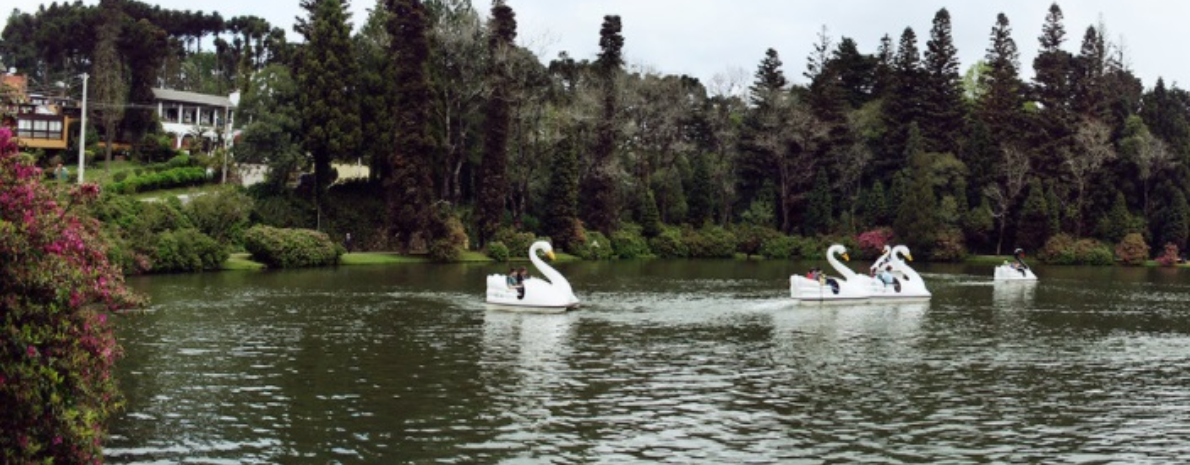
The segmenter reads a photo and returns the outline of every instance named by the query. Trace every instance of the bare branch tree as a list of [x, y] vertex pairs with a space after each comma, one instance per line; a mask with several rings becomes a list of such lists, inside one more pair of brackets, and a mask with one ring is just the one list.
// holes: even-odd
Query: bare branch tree
[[1076, 235], [1081, 235], [1086, 188], [1094, 174], [1108, 161], [1116, 158], [1116, 152], [1111, 142], [1111, 129], [1105, 124], [1096, 120], [1086, 119], [1079, 124], [1075, 134], [1076, 150], [1061, 152], [1065, 157], [1063, 163], [1070, 171], [1076, 190], [1075, 206], [1077, 219], [1075, 223]]

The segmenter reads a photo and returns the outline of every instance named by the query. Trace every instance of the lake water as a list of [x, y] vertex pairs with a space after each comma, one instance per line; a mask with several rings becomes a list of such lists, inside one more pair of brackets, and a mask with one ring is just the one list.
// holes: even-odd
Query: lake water
[[1038, 267], [1039, 284], [992, 283], [990, 265], [918, 265], [935, 296], [927, 304], [795, 305], [788, 298], [788, 274], [807, 270], [809, 263], [724, 261], [642, 261], [559, 264], [586, 307], [563, 315], [523, 314], [486, 310], [482, 302], [484, 274], [503, 271], [498, 265], [406, 265], [272, 272], [238, 272], [135, 278], [129, 282], [154, 300], [148, 312], [117, 319], [126, 356], [117, 368], [128, 406], [113, 422], [106, 452], [109, 463], [282, 463], [286, 464], [441, 463], [877, 463], [964, 462], [1153, 463], [1190, 462], [1190, 272], [1166, 269]]

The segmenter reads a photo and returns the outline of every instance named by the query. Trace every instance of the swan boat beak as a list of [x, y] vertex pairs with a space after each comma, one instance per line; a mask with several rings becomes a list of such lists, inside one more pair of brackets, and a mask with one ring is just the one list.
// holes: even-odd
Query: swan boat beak
[[910, 254], [906, 254], [906, 259], [911, 262], [913, 261], [912, 255]]
[[553, 261], [557, 259], [556, 258], [555, 255], [553, 251], [548, 251], [550, 252], [545, 253], [549, 260]]
[[846, 253], [844, 253], [841, 255], [844, 260], [845, 261], [849, 261], [849, 255]]

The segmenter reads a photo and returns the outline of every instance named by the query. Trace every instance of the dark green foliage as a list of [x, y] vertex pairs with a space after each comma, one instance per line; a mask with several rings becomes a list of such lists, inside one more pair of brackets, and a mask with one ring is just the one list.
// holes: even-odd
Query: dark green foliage
[[624, 228], [612, 234], [611, 240], [616, 256], [622, 259], [631, 259], [644, 257], [650, 255], [652, 252], [649, 247], [647, 240], [636, 230], [632, 228]]
[[121, 182], [112, 183], [106, 186], [105, 190], [126, 194], [181, 187], [200, 185], [210, 180], [204, 168], [195, 167], [176, 168], [165, 171], [133, 177]]
[[544, 220], [545, 233], [562, 249], [569, 250], [580, 242], [580, 226], [577, 212], [579, 169], [577, 154], [569, 137], [564, 137], [555, 147], [548, 191], [546, 201], [547, 214]]
[[655, 198], [651, 189], [646, 191], [646, 195], [642, 198], [641, 209], [641, 222], [642, 232], [646, 238], [656, 237], [661, 231], [661, 224], [660, 217]]
[[271, 268], [289, 268], [323, 266], [337, 264], [340, 257], [345, 251], [342, 247], [332, 242], [326, 234], [308, 229], [281, 229], [257, 224], [244, 233], [245, 248], [251, 255], [253, 260], [260, 262]]
[[700, 229], [687, 229], [683, 231], [683, 237], [689, 257], [694, 258], [733, 258], [736, 251], [738, 243], [736, 236], [730, 231], [719, 226], [710, 226]]
[[1140, 233], [1129, 233], [1117, 244], [1114, 250], [1116, 256], [1124, 265], [1134, 266], [1143, 264], [1149, 257], [1150, 248]]
[[302, 0], [301, 6], [308, 14], [309, 18], [300, 18], [295, 28], [305, 39], [296, 73], [304, 149], [311, 154], [314, 162], [315, 192], [316, 203], [320, 203], [321, 197], [332, 181], [331, 164], [332, 160], [353, 157], [360, 142], [361, 134], [356, 86], [359, 70], [351, 39], [351, 25], [348, 19], [347, 5], [339, 0]]
[[656, 255], [663, 258], [684, 258], [689, 256], [689, 250], [687, 245], [683, 239], [681, 230], [676, 228], [670, 228], [666, 227], [659, 235], [648, 240], [649, 249]]
[[253, 76], [238, 108], [237, 119], [247, 122], [235, 150], [237, 159], [243, 162], [268, 165], [269, 171], [265, 181], [273, 191], [283, 190], [290, 180], [307, 162], [305, 153], [301, 146], [301, 114], [298, 109], [298, 88], [287, 67], [280, 65], [270, 65]]
[[948, 228], [936, 233], [935, 242], [931, 248], [930, 255], [930, 259], [934, 261], [951, 262], [959, 262], [966, 258], [968, 254], [965, 244], [965, 239], [961, 230], [953, 228]]
[[155, 253], [152, 258], [151, 271], [162, 273], [211, 271], [218, 270], [230, 255], [227, 247], [209, 236], [195, 229], [188, 228], [161, 232], [156, 239]]
[[1113, 243], [1121, 241], [1130, 231], [1132, 221], [1132, 217], [1123, 193], [1118, 192], [1110, 210], [1098, 220], [1097, 235]]
[[518, 232], [514, 230], [505, 228], [500, 230], [495, 234], [494, 238], [508, 247], [510, 257], [513, 259], [528, 259], [530, 246], [538, 239], [534, 234], [527, 232]]
[[1172, 244], [1180, 250], [1185, 250], [1190, 229], [1190, 209], [1187, 205], [1186, 197], [1180, 189], [1171, 189], [1172, 193], [1169, 197], [1169, 202], [1163, 211], [1160, 238], [1160, 243], [1167, 243]]
[[864, 191], [861, 198], [860, 209], [860, 217], [866, 226], [879, 226], [888, 224], [888, 207], [886, 202], [884, 184], [877, 180], [872, 187]]
[[486, 249], [487, 256], [498, 262], [505, 262], [509, 260], [510, 256], [509, 249], [502, 242], [496, 241], [492, 241], [487, 244]]
[[480, 190], [476, 202], [476, 216], [478, 223], [479, 238], [481, 245], [496, 231], [504, 215], [507, 182], [506, 171], [508, 152], [509, 133], [511, 126], [510, 103], [513, 83], [509, 71], [508, 57], [516, 35], [516, 23], [514, 11], [501, 0], [496, 0], [492, 7], [492, 18], [489, 25], [489, 58], [490, 62], [487, 79], [491, 90], [487, 100], [483, 152], [478, 179]]
[[779, 234], [765, 239], [761, 244], [758, 253], [762, 256], [768, 259], [789, 259], [797, 257], [800, 253], [800, 240], [793, 236], [788, 236]]
[[618, 111], [616, 82], [623, 64], [622, 51], [624, 40], [621, 34], [622, 24], [619, 16], [610, 15], [605, 17], [600, 33], [600, 54], [594, 65], [601, 90], [601, 114], [596, 126], [596, 139], [591, 151], [592, 155], [592, 168], [583, 183], [583, 216], [585, 224], [590, 228], [608, 234], [617, 227], [619, 216], [618, 205], [612, 168], [618, 136], [616, 117]]
[[832, 204], [830, 188], [825, 170], [819, 169], [814, 188], [810, 193], [808, 209], [804, 220], [803, 231], [808, 235], [824, 234], [829, 233], [832, 220]]
[[880, 179], [887, 179], [888, 174], [905, 166], [909, 160], [905, 155], [910, 125], [922, 118], [923, 98], [921, 87], [923, 82], [920, 58], [916, 43], [916, 35], [911, 28], [906, 28], [901, 35], [899, 46], [892, 67], [892, 84], [884, 104], [884, 122], [888, 131], [882, 153], [874, 163], [877, 174]]
[[[617, 252], [613, 245], [613, 241], [597, 231], [591, 231], [585, 234], [585, 240], [577, 244], [573, 249], [574, 253], [585, 260], [603, 260], [616, 258]], [[633, 258], [636, 256], [630, 254], [621, 258]], [[621, 234], [618, 230], [617, 234]]]
[[735, 227], [733, 231], [737, 239], [737, 252], [742, 253], [748, 256], [758, 255], [762, 255], [761, 250], [764, 243], [775, 238], [782, 236], [780, 232], [770, 227], [759, 226], [743, 224]]
[[[899, 195], [900, 202], [895, 204], [897, 208], [893, 226], [896, 236], [903, 239], [904, 243], [912, 250], [926, 256], [935, 244], [935, 236], [941, 227], [933, 185], [930, 181], [927, 166], [927, 154], [918, 151], [912, 154], [912, 164], [907, 182], [902, 181], [903, 194]], [[915, 123], [910, 125], [910, 134], [906, 150], [915, 151], [920, 138]], [[906, 179], [898, 177], [897, 180]]]
[[251, 213], [253, 209], [253, 199], [239, 189], [223, 189], [195, 197], [184, 207], [184, 211], [192, 224], [202, 233], [213, 238], [225, 246], [239, 244], [242, 240], [243, 231], [248, 228]]
[[384, 180], [391, 176], [389, 158], [393, 152], [395, 126], [393, 97], [395, 85], [393, 62], [390, 56], [391, 37], [387, 28], [390, 12], [385, 6], [387, 0], [378, 0], [358, 34], [354, 38], [356, 53], [360, 63], [358, 89], [360, 94], [367, 97], [360, 99], [360, 115], [362, 135], [366, 143], [360, 144], [359, 155], [371, 169], [370, 176], [372, 180]]
[[1007, 17], [1000, 13], [992, 30], [992, 42], [988, 49], [985, 59], [990, 68], [988, 72], [981, 76], [981, 85], [985, 86], [986, 92], [978, 103], [978, 112], [980, 120], [988, 127], [993, 139], [1001, 143], [1012, 141], [1020, 132], [1024, 97], [1023, 90], [1024, 86], [1019, 77], [1019, 53], [1015, 42], [1011, 36], [1011, 30]]
[[1035, 250], [1043, 246], [1048, 238], [1051, 226], [1049, 210], [1040, 181], [1035, 178], [1030, 183], [1030, 188], [1017, 223], [1017, 245], [1027, 250]]
[[1114, 257], [1113, 252], [1109, 246], [1101, 242], [1091, 239], [1083, 239], [1077, 240], [1066, 234], [1059, 234], [1050, 238], [1039, 255], [1040, 259], [1046, 263], [1064, 265], [1089, 265], [1102, 266], [1114, 264]]
[[456, 214], [447, 208], [440, 208], [435, 214], [431, 226], [430, 235], [434, 238], [429, 250], [430, 259], [441, 262], [450, 262], [457, 261], [468, 244], [468, 237], [463, 224]]
[[693, 172], [691, 181], [692, 185], [687, 197], [687, 221], [694, 226], [700, 227], [713, 217], [714, 209], [712, 202], [712, 185], [710, 169], [708, 160], [709, 156], [703, 152], [693, 156]]
[[1048, 213], [1047, 222], [1047, 237], [1062, 232], [1062, 214], [1063, 206], [1051, 183], [1046, 189], [1046, 193], [1045, 200]]
[[944, 7], [935, 14], [929, 40], [924, 54], [923, 69], [924, 80], [921, 89], [921, 124], [926, 152], [957, 153], [960, 147], [961, 135], [965, 125], [964, 121], [965, 109], [962, 99], [961, 81], [957, 51], [953, 43], [950, 14]]
[[430, 174], [435, 147], [429, 128], [431, 117], [431, 91], [427, 66], [430, 50], [427, 34], [428, 24], [424, 5], [419, 0], [387, 0], [386, 6], [390, 14], [388, 29], [391, 39], [391, 56], [394, 61], [396, 139], [395, 150], [390, 159], [391, 177], [384, 180], [384, 188], [388, 195], [388, 228], [390, 237], [395, 237], [398, 249], [408, 251], [422, 241], [426, 241], [431, 219], [432, 185]]

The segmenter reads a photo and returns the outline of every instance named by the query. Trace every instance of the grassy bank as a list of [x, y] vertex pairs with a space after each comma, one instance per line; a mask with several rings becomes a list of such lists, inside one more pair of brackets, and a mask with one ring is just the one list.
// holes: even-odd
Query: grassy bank
[[[344, 254], [340, 260], [340, 266], [356, 266], [406, 264], [420, 264], [431, 263], [430, 259], [424, 256], [418, 256], [402, 255], [390, 252], [358, 252]], [[251, 260], [249, 254], [245, 253], [233, 254], [223, 265], [222, 270], [257, 270], [264, 269], [266, 265]], [[480, 252], [474, 251], [464, 251], [454, 263], [477, 263], [494, 262], [494, 260]], [[566, 262], [581, 261], [582, 259], [573, 255], [562, 253], [556, 253], [557, 262]], [[510, 262], [528, 262], [528, 258], [516, 260]]]

